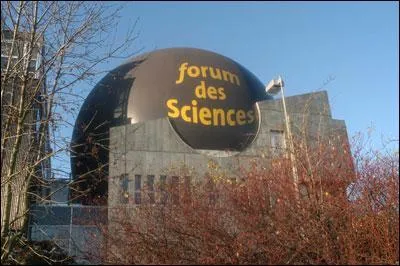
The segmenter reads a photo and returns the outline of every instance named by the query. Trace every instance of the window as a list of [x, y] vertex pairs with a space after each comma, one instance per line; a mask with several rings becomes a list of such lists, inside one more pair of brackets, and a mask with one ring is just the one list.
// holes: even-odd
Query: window
[[[11, 56], [11, 62], [10, 67], [12, 68], [16, 65], [18, 69], [22, 70], [22, 67], [26, 65], [27, 61], [28, 53], [32, 52], [31, 53], [31, 59], [28, 65], [28, 71], [32, 73], [37, 71], [40, 59], [40, 45], [36, 43], [31, 52], [30, 49], [29, 42], [17, 41], [16, 40], [13, 48], [13, 52]], [[12, 45], [13, 40], [9, 39], [5, 39], [7, 40], [2, 40], [1, 45], [1, 67], [2, 71], [6, 67], [10, 57], [10, 53]]]
[[8, 62], [8, 58], [2, 55], [1, 58], [1, 68], [2, 70], [6, 68]]
[[31, 72], [35, 72], [37, 68], [36, 63], [37, 63], [36, 59], [32, 59], [29, 64], [28, 67], [28, 71]]
[[160, 178], [160, 203], [162, 204], [166, 204], [167, 200], [166, 183], [166, 175], [161, 175]]
[[2, 41], [1, 46], [1, 53], [2, 57], [5, 56], [3, 57], [8, 57], [11, 47], [11, 43]]
[[135, 203], [137, 204], [141, 204], [141, 175], [135, 175]]
[[126, 103], [128, 96], [129, 98], [129, 93], [130, 89], [124, 89], [126, 90], [122, 90], [120, 94], [118, 99], [117, 106], [114, 111], [114, 119], [123, 119], [126, 107]]
[[154, 186], [154, 175], [148, 175], [147, 178], [147, 185], [149, 200], [150, 203], [153, 204], [155, 203], [155, 199]]
[[271, 140], [271, 153], [273, 157], [278, 157], [283, 155], [284, 153], [285, 155], [285, 149], [286, 145], [285, 144], [284, 131], [275, 130], [271, 130], [270, 132]]
[[123, 204], [127, 204], [129, 199], [129, 194], [128, 190], [129, 180], [127, 175], [123, 175], [122, 177], [121, 175], [120, 182], [121, 191], [120, 194], [120, 203]]
[[[8, 58], [10, 54], [12, 43], [12, 41], [10, 40], [3, 40], [1, 44], [1, 56], [4, 57]], [[18, 42], [17, 41], [14, 47], [13, 52], [11, 57], [13, 58], [17, 58], [21, 56], [22, 54], [21, 44]], [[23, 49], [23, 46], [22, 47]], [[19, 48], [21, 49], [18, 49]]]
[[179, 177], [177, 176], [172, 176], [172, 198], [173, 204], [178, 204], [179, 202]]
[[39, 62], [40, 56], [39, 52], [39, 48], [36, 44], [32, 49], [32, 51], [30, 51], [29, 43], [27, 43], [25, 49], [25, 53], [28, 54], [28, 52], [31, 52], [31, 59], [28, 65], [28, 71], [32, 73], [36, 72], [38, 69]]
[[[1, 68], [2, 70], [6, 68], [8, 63], [9, 59], [7, 56], [3, 56], [2, 54], [1, 59]], [[19, 61], [17, 57], [12, 56], [11, 59], [10, 69], [11, 71], [16, 64], [17, 66], [18, 61]], [[20, 67], [21, 64], [20, 63], [18, 67]]]

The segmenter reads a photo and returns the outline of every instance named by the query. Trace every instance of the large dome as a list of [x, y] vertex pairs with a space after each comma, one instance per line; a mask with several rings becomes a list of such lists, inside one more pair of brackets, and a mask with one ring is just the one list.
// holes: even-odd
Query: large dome
[[72, 141], [71, 169], [73, 178], [79, 180], [72, 190], [72, 198], [85, 204], [93, 204], [93, 199], [107, 195], [109, 128], [115, 126], [132, 123], [144, 122], [149, 120], [167, 117], [180, 138], [191, 147], [199, 150], [242, 151], [255, 139], [259, 126], [259, 112], [256, 102], [270, 98], [265, 93], [263, 84], [252, 73], [236, 62], [219, 54], [195, 48], [169, 48], [155, 51], [133, 58], [110, 72], [95, 86], [86, 99], [78, 115], [73, 132]]

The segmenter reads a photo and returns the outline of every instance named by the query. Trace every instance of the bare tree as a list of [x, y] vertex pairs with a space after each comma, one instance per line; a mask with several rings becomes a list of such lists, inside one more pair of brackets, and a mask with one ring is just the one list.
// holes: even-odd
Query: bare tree
[[[157, 191], [167, 192], [167, 200], [162, 202], [160, 196], [155, 205], [144, 187], [142, 205], [117, 205], [109, 209], [110, 217], [108, 225], [100, 225], [105, 239], [102, 243], [105, 249], [97, 249], [90, 255], [102, 258], [103, 262], [114, 264], [290, 264], [396, 264], [399, 259], [399, 202], [398, 155], [384, 156], [379, 159], [376, 155], [359, 157], [360, 165], [360, 173], [355, 181], [363, 182], [363, 186], [355, 187], [353, 193], [358, 197], [347, 197], [342, 176], [355, 174], [352, 170], [345, 167], [332, 166], [330, 162], [343, 160], [341, 151], [331, 149], [330, 145], [324, 147], [320, 144], [317, 148], [308, 150], [310, 158], [320, 157], [312, 169], [316, 178], [321, 178], [321, 184], [315, 183], [315, 191], [323, 190], [323, 200], [312, 201], [306, 196], [301, 197], [300, 209], [296, 203], [295, 190], [292, 184], [290, 160], [280, 158], [281, 164], [265, 171], [257, 168], [242, 174], [246, 176], [246, 181], [234, 183], [229, 182], [229, 178], [216, 180], [212, 189], [206, 184], [192, 184], [189, 188], [181, 183], [179, 189], [179, 201], [172, 200], [176, 189], [171, 185]], [[306, 159], [300, 163], [299, 172], [300, 181], [308, 175]]]
[[137, 37], [134, 30], [136, 22], [128, 27], [124, 39], [116, 41], [115, 30], [118, 26], [120, 6], [81, 1], [32, 1], [1, 1], [1, 38], [2, 42], [1, 63], [1, 118], [2, 122], [1, 139], [1, 231], [1, 262], [13, 261], [19, 263], [18, 259], [10, 255], [15, 244], [20, 244], [26, 231], [30, 202], [47, 199], [33, 187], [40, 187], [46, 183], [42, 181], [50, 176], [50, 158], [68, 149], [68, 145], [55, 137], [52, 133], [61, 125], [66, 124], [67, 116], [74, 113], [82, 101], [79, 85], [83, 82], [93, 81], [97, 74], [99, 65], [114, 57], [127, 57], [137, 52], [129, 50]]

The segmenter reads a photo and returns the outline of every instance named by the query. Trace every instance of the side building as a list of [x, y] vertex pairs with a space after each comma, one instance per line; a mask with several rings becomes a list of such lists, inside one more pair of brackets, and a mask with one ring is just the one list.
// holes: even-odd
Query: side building
[[42, 37], [32, 42], [31, 34], [26, 32], [15, 32], [4, 29], [1, 33], [1, 161], [1, 211], [2, 233], [5, 228], [12, 230], [20, 230], [26, 217], [27, 204], [32, 200], [37, 200], [37, 198], [29, 197], [27, 192], [35, 190], [35, 195], [42, 197], [42, 189], [37, 190], [42, 179], [50, 179], [51, 171], [51, 162], [49, 158], [43, 158], [43, 154], [50, 152], [49, 133], [48, 123], [43, 123], [47, 114], [45, 78], [41, 66], [44, 45]]

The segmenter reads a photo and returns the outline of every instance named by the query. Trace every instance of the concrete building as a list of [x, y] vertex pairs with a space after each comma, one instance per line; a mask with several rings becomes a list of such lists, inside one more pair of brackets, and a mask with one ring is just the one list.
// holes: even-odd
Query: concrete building
[[[46, 90], [42, 69], [40, 68], [43, 52], [43, 38], [38, 40], [30, 47], [31, 34], [27, 32], [18, 32], [14, 37], [14, 32], [9, 30], [1, 30], [1, 74], [2, 78], [1, 91], [1, 176], [1, 204], [2, 232], [8, 216], [6, 212], [8, 199], [11, 199], [9, 212], [10, 229], [17, 230], [21, 228], [28, 201], [38, 199], [32, 197], [28, 200], [25, 191], [42, 178], [46, 179], [51, 177], [51, 163], [49, 158], [44, 158], [32, 169], [38, 153], [43, 154], [50, 152], [49, 133], [48, 125], [41, 123], [47, 114], [47, 101], [45, 100]], [[21, 121], [20, 143], [16, 145], [18, 121]], [[18, 118], [18, 112], [21, 108], [26, 114], [24, 118]], [[36, 195], [43, 196], [42, 188], [37, 187]], [[18, 148], [14, 154], [14, 146]], [[10, 176], [10, 168], [14, 174]], [[32, 181], [28, 182], [30, 175]], [[15, 154], [17, 159], [12, 159]]]
[[[140, 191], [145, 185], [152, 187], [155, 182], [167, 182], [173, 178], [183, 180], [187, 177], [200, 179], [213, 172], [231, 179], [239, 179], [245, 171], [249, 169], [253, 162], [259, 167], [269, 168], [273, 159], [279, 157], [287, 157], [288, 149], [282, 103], [281, 99], [263, 101], [258, 103], [261, 119], [259, 132], [251, 145], [242, 152], [231, 154], [219, 151], [203, 151], [195, 150], [184, 143], [174, 130], [167, 117], [146, 122], [112, 127], [110, 131], [109, 175], [110, 175], [108, 202], [109, 207], [117, 206], [123, 204], [140, 204], [143, 200]], [[308, 145], [315, 145], [320, 141], [325, 140], [331, 143], [335, 142], [336, 148], [343, 144], [348, 144], [348, 140], [345, 121], [332, 118], [327, 91], [298, 95], [286, 98], [287, 109], [291, 122], [292, 134], [301, 138], [305, 135]], [[350, 156], [348, 150], [343, 152]]]

